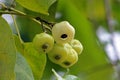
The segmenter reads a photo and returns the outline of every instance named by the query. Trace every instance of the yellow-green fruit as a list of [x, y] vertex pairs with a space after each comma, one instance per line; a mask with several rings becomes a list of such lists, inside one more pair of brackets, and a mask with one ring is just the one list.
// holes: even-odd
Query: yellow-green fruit
[[69, 42], [73, 39], [75, 34], [75, 30], [73, 26], [68, 23], [70, 22], [65, 21], [61, 21], [63, 22], [57, 23], [55, 24], [52, 29], [52, 34], [56, 42], [61, 44]]
[[79, 56], [81, 54], [83, 50], [83, 46], [79, 40], [75, 39], [73, 39], [70, 43], [70, 44], [73, 48], [78, 54]]
[[46, 53], [50, 51], [53, 47], [54, 43], [54, 40], [52, 36], [46, 33], [39, 33], [41, 34], [36, 34], [36, 35], [33, 40], [33, 45], [37, 51], [41, 52], [45, 52]]
[[55, 44], [52, 50], [48, 53], [48, 57], [50, 60], [51, 61], [54, 63], [58, 64], [64, 61], [68, 55], [68, 50], [65, 44], [64, 45], [56, 44]]
[[69, 49], [69, 52], [67, 58], [61, 63], [59, 65], [64, 68], [68, 68], [72, 66], [78, 61], [78, 57], [77, 52], [73, 49]]

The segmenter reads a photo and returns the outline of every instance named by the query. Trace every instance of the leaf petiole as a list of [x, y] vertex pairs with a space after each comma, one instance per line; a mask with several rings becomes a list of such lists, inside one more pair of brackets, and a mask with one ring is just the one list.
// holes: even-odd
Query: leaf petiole
[[13, 20], [14, 25], [16, 29], [17, 33], [21, 43], [23, 43], [21, 36], [19, 31], [18, 26], [15, 19], [13, 15], [11, 15]]

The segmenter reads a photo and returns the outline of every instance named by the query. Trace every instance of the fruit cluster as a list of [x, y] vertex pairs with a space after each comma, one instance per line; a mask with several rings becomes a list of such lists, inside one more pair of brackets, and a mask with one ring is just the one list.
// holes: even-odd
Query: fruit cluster
[[57, 23], [55, 24], [52, 29], [52, 37], [51, 35], [44, 32], [44, 33], [37, 34], [34, 38], [33, 40], [33, 44], [36, 50], [40, 52], [47, 53], [48, 57], [52, 62], [61, 66], [65, 68], [67, 68], [75, 64], [78, 60], [78, 55], [80, 55], [83, 49], [83, 47], [80, 41], [76, 39], [74, 39], [75, 31], [75, 30], [67, 21], [63, 21], [59, 23]]

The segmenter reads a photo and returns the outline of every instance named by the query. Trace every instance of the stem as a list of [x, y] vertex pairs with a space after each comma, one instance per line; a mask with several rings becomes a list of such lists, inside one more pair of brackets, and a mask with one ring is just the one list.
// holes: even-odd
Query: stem
[[26, 14], [20, 11], [13, 8], [9, 8], [9, 10], [14, 11], [16, 15], [20, 15], [25, 16], [36, 22], [41, 25], [41, 22], [40, 22], [34, 18], [30, 16], [29, 16]]
[[0, 14], [17, 14], [15, 12], [11, 12], [5, 11], [0, 11]]
[[24, 13], [20, 11], [13, 8], [9, 8], [10, 11], [0, 11], [0, 14], [11, 14], [23, 16], [30, 18], [32, 20], [41, 25], [41, 22], [40, 22], [32, 17], [27, 15], [27, 14]]
[[114, 43], [114, 32], [113, 34], [114, 30], [114, 27], [111, 21], [112, 21], [112, 17], [110, 16], [112, 16], [110, 4], [110, 0], [105, 0], [104, 4], [105, 2], [105, 7], [106, 15], [107, 23], [109, 30], [111, 34], [111, 45], [113, 46], [114, 52], [115, 55], [117, 60], [114, 62], [113, 61], [113, 65], [116, 71], [117, 77], [118, 80], [120, 80], [120, 70], [118, 69], [119, 63], [118, 65], [119, 60], [118, 53]]
[[1, 7], [1, 9], [6, 8], [8, 8], [2, 3], [0, 3]]
[[57, 78], [57, 80], [64, 80], [60, 75], [59, 76], [53, 68], [52, 71]]
[[[41, 25], [43, 22], [51, 26], [52, 25], [55, 23], [50, 23], [40, 18], [40, 20], [38, 20], [32, 17], [33, 16], [28, 16], [28, 15], [20, 11], [13, 8], [9, 8], [10, 10], [16, 12], [16, 14], [20, 15], [25, 16], [36, 22]], [[44, 27], [48, 29], [50, 30], [52, 30], [45, 25], [42, 26], [46, 26]]]
[[29, 18], [39, 24], [42, 25], [43, 22], [49, 25], [50, 25], [50, 27], [49, 27], [44, 24], [43, 25], [43, 26], [51, 31], [51, 24], [52, 25], [56, 24], [55, 23], [51, 23], [44, 20], [40, 18], [40, 20], [38, 20], [32, 17], [33, 16], [28, 16], [28, 15], [20, 11], [13, 8], [9, 8], [10, 10], [16, 12], [17, 15], [20, 15], [25, 16]]
[[19, 31], [18, 26], [15, 19], [13, 15], [11, 15], [13, 19], [14, 25], [16, 30], [21, 43], [23, 43], [22, 39], [21, 38], [20, 32]]
[[41, 22], [41, 25], [44, 32], [47, 32], [43, 24], [43, 22]]

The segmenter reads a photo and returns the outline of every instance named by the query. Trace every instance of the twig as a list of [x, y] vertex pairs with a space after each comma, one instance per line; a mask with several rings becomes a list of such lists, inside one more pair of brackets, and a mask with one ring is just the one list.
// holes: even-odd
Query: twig
[[0, 14], [17, 14], [15, 12], [11, 12], [5, 11], [0, 11]]
[[[3, 3], [0, 3], [0, 5], [4, 8], [6, 9], [4, 11], [0, 11], [0, 14], [12, 14], [17, 15], [24, 16], [28, 18], [41, 25], [42, 22], [46, 23], [44, 24], [43, 24], [45, 28], [51, 31], [51, 25], [54, 25], [54, 23], [51, 23], [40, 18], [40, 20], [38, 20], [35, 18], [29, 15], [28, 15], [25, 13], [15, 9], [14, 8], [5, 6]], [[47, 24], [47, 25], [46, 26], [46, 24]], [[49, 26], [49, 27], [48, 28], [48, 26]]]
[[25, 16], [36, 22], [41, 25], [41, 22], [40, 22], [34, 18], [30, 16], [29, 16], [26, 14], [20, 11], [13, 8], [9, 8], [10, 11], [14, 11], [16, 15], [20, 15]]

